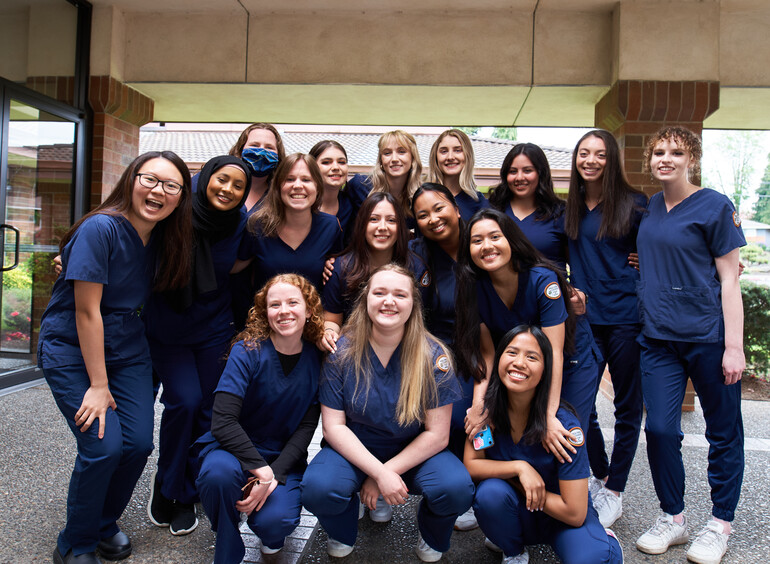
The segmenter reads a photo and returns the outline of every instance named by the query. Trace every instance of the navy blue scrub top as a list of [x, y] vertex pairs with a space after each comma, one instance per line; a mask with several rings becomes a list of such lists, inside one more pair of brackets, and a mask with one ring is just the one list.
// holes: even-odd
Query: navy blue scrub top
[[636, 250], [636, 238], [642, 216], [647, 205], [647, 198], [640, 194], [635, 197], [635, 203], [638, 209], [634, 214], [632, 227], [624, 237], [618, 238], [604, 237], [597, 241], [597, 235], [603, 216], [603, 203], [598, 204], [592, 211], [586, 207], [579, 225], [578, 238], [568, 240], [569, 250], [570, 277], [573, 285], [585, 293], [589, 298], [586, 315], [590, 323], [596, 325], [639, 324], [636, 288], [640, 273], [628, 263], [628, 255]]
[[533, 246], [549, 260], [556, 264], [562, 273], [566, 273], [567, 251], [567, 238], [564, 225], [564, 217], [563, 213], [549, 219], [539, 220], [535, 211], [521, 221], [516, 217], [510, 205], [505, 205], [505, 214], [512, 218]]
[[356, 215], [357, 209], [354, 208], [346, 188], [344, 188], [338, 192], [338, 210], [336, 215], [343, 233], [343, 240], [346, 244], [349, 239], [353, 226]]
[[[346, 253], [335, 260], [334, 268], [331, 276], [324, 286], [321, 296], [324, 310], [331, 313], [343, 315], [343, 321], [347, 319], [353, 309], [357, 295], [357, 290], [346, 296], [348, 278], [351, 267], [352, 253]], [[408, 259], [408, 269], [413, 273], [424, 302], [433, 283], [427, 268], [420, 257], [410, 251]]]
[[242, 261], [254, 257], [256, 277], [255, 289], [259, 290], [269, 279], [278, 274], [289, 273], [296, 273], [306, 277], [318, 290], [323, 286], [322, 276], [324, 264], [328, 256], [340, 251], [342, 246], [342, 233], [337, 217], [321, 212], [314, 212], [312, 216], [311, 228], [307, 236], [297, 248], [293, 249], [276, 235], [269, 237], [248, 232], [244, 235], [238, 255]]
[[[456, 309], [455, 305], [456, 297], [456, 262], [437, 244], [432, 245], [433, 259], [432, 283], [424, 299], [425, 316], [427, 329], [450, 347], [454, 343], [455, 333]], [[428, 265], [428, 243], [423, 237], [410, 241], [409, 245], [411, 250], [421, 258], [424, 264]]]
[[465, 192], [461, 190], [455, 198], [461, 217], [467, 223], [475, 213], [481, 209], [485, 209], [490, 207], [490, 203], [484, 195], [477, 191], [478, 200], [475, 200]]
[[108, 215], [99, 213], [90, 217], [82, 223], [61, 253], [62, 272], [55, 282], [50, 301], [42, 317], [38, 363], [43, 368], [49, 368], [83, 364], [75, 318], [74, 281], [82, 281], [102, 284], [101, 312], [104, 329], [105, 363], [114, 365], [136, 362], [150, 356], [143, 323], [137, 312], [148, 298], [153, 278], [155, 257], [153, 240], [145, 247], [139, 235], [129, 221], [121, 215]]
[[314, 344], [303, 341], [302, 353], [297, 364], [289, 374], [284, 374], [279, 358], [272, 342], [269, 338], [260, 342], [258, 348], [250, 348], [240, 341], [233, 346], [215, 392], [225, 392], [243, 399], [239, 423], [263, 458], [269, 463], [276, 459], [299, 425], [308, 409], [318, 403], [318, 390], [321, 361], [321, 353]]
[[[387, 366], [383, 367], [371, 346], [367, 343], [368, 359], [372, 369], [370, 389], [365, 390], [363, 380], [356, 391], [356, 376], [352, 363], [342, 364], [340, 352], [348, 345], [347, 337], [342, 336], [338, 342], [338, 352], [329, 356], [323, 367], [319, 395], [321, 404], [336, 410], [345, 412], [347, 425], [371, 453], [379, 457], [389, 458], [399, 452], [424, 430], [424, 425], [417, 422], [402, 428], [395, 419], [401, 383], [401, 345], [394, 351]], [[435, 408], [454, 403], [462, 398], [460, 386], [449, 360], [438, 345], [433, 345], [433, 365], [438, 394], [437, 401], [429, 409]]]
[[724, 339], [724, 326], [721, 303], [721, 286], [714, 260], [746, 244], [740, 224], [740, 219], [732, 203], [726, 196], [708, 188], [701, 188], [667, 212], [662, 191], [653, 195], [649, 202], [648, 213], [642, 218], [637, 239], [641, 279], [638, 286], [639, 312], [645, 336], [656, 339], [692, 342], [718, 342]]
[[233, 336], [232, 288], [230, 272], [235, 262], [245, 226], [245, 216], [241, 213], [241, 220], [238, 228], [233, 235], [211, 244], [211, 251], [217, 284], [217, 288], [210, 292], [196, 296], [190, 307], [180, 313], [173, 309], [162, 295], [152, 294], [143, 313], [149, 337], [161, 343], [178, 345], [213, 344], [230, 340]]
[[568, 316], [563, 297], [555, 273], [547, 268], [534, 267], [519, 273], [519, 278], [517, 294], [512, 308], [508, 308], [498, 295], [489, 276], [484, 273], [479, 279], [477, 285], [477, 294], [479, 314], [482, 321], [490, 331], [495, 348], [507, 331], [521, 324], [529, 324], [545, 327], [555, 326], [565, 322]]
[[572, 461], [561, 463], [552, 454], [545, 450], [539, 441], [533, 444], [526, 444], [522, 441], [515, 443], [510, 433], [493, 432], [494, 445], [485, 450], [485, 457], [490, 460], [509, 461], [518, 460], [527, 462], [539, 473], [543, 480], [546, 490], [553, 493], [560, 494], [559, 480], [569, 481], [589, 478], [589, 467], [587, 451], [584, 445], [585, 435], [575, 415], [560, 406], [556, 415], [564, 427], [572, 433], [571, 443], [575, 448], [577, 452], [571, 455]]

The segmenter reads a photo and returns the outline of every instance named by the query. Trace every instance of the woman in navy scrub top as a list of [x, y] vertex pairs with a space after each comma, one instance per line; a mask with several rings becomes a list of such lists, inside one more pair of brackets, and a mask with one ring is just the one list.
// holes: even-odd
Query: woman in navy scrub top
[[589, 502], [587, 478], [589, 471], [583, 431], [573, 411], [566, 404], [559, 407], [556, 416], [569, 433], [569, 441], [576, 451], [571, 461], [561, 462], [544, 448], [553, 365], [553, 357], [550, 340], [539, 327], [521, 325], [509, 331], [498, 344], [493, 364], [495, 368], [484, 400], [493, 426], [494, 445], [484, 450], [476, 450], [468, 441], [465, 448], [465, 464], [473, 479], [479, 481], [474, 506], [481, 528], [490, 541], [487, 546], [504, 552], [503, 564], [525, 564], [529, 560], [526, 545], [548, 543], [565, 564], [619, 564], [623, 562], [622, 550], [613, 532], [604, 529]]
[[60, 533], [53, 558], [55, 563], [98, 563], [95, 551], [112, 561], [130, 556], [132, 544], [116, 523], [127, 505], [152, 449], [153, 403], [152, 370], [144, 326], [138, 312], [152, 290], [167, 291], [186, 285], [190, 269], [191, 199], [189, 171], [181, 159], [173, 152], [152, 152], [141, 155], [130, 164], [107, 199], [72, 227], [61, 241], [62, 274], [57, 278], [49, 304], [42, 318], [38, 353], [39, 363], [55, 399], [76, 440], [78, 452], [68, 494], [66, 527]]
[[319, 211], [323, 195], [323, 181], [314, 157], [305, 154], [295, 153], [285, 158], [278, 167], [265, 203], [248, 221], [247, 228], [239, 253], [240, 262], [236, 266], [236, 270], [254, 258], [257, 287], [261, 287], [268, 279], [277, 274], [293, 272], [308, 278], [316, 288], [321, 288], [324, 263], [328, 256], [341, 250], [342, 244], [342, 233], [337, 217]]
[[353, 205], [345, 188], [348, 175], [348, 158], [344, 147], [335, 140], [324, 140], [315, 144], [308, 153], [315, 158], [320, 170], [324, 182], [323, 199], [320, 210], [338, 218], [343, 234], [343, 238], [347, 243], [355, 217]]
[[419, 538], [416, 551], [421, 560], [435, 562], [448, 550], [454, 520], [471, 506], [473, 485], [461, 462], [445, 449], [448, 442], [451, 406], [460, 396], [449, 353], [424, 327], [420, 299], [411, 273], [397, 265], [387, 265], [374, 273], [363, 290], [339, 341], [337, 352], [330, 356], [323, 368], [319, 391], [326, 444], [307, 469], [302, 485], [302, 503], [316, 515], [329, 536], [327, 549], [330, 556], [343, 557], [351, 553], [357, 536], [359, 499], [373, 511], [380, 494], [389, 505], [404, 504], [410, 492], [423, 495], [418, 514]]
[[410, 216], [409, 206], [411, 197], [421, 183], [422, 171], [422, 166], [415, 138], [410, 133], [400, 130], [383, 133], [378, 142], [378, 154], [377, 161], [373, 168], [371, 175], [367, 176], [356, 174], [348, 183], [347, 190], [356, 213], [367, 196], [372, 192], [388, 192], [395, 197], [408, 217], [408, 223], [410, 230], [415, 227], [413, 220]]
[[[643, 193], [631, 187], [624, 175], [617, 142], [608, 131], [594, 130], [584, 135], [575, 147], [565, 221], [565, 228], [568, 235], [570, 272], [571, 282], [590, 298], [586, 313], [595, 341], [608, 363], [614, 389], [615, 421], [612, 463], [608, 460], [595, 408], [592, 412], [587, 435], [587, 449], [595, 478], [591, 479], [593, 501], [603, 525], [609, 528], [622, 513], [622, 496], [637, 447], [642, 415], [641, 377], [639, 369], [639, 346], [637, 340], [640, 330], [636, 293], [639, 272], [629, 264], [629, 255], [636, 252], [636, 234], [648, 199]], [[606, 363], [600, 361], [598, 379], [602, 377]]]
[[566, 274], [567, 241], [563, 223], [564, 202], [555, 195], [549, 164], [546, 155], [539, 146], [531, 143], [522, 143], [514, 146], [506, 156], [500, 168], [500, 184], [493, 189], [489, 197], [491, 206], [512, 218], [532, 244], [548, 259], [556, 264]]
[[447, 187], [453, 196], [463, 220], [468, 221], [474, 213], [480, 209], [489, 207], [489, 201], [476, 188], [473, 175], [475, 164], [474, 151], [469, 137], [463, 132], [457, 129], [450, 129], [441, 133], [432, 146], [429, 158], [429, 169], [427, 180]]
[[[286, 156], [283, 142], [280, 134], [273, 124], [263, 123], [254, 123], [245, 128], [229, 152], [229, 155], [242, 158], [250, 168], [251, 182], [241, 213], [244, 222], [263, 205], [277, 167]], [[261, 286], [257, 286], [255, 266], [251, 265], [232, 275], [233, 309], [235, 327], [238, 331], [243, 329], [249, 308], [253, 305], [254, 294]]]
[[555, 415], [562, 398], [575, 407], [581, 423], [588, 420], [596, 391], [597, 363], [590, 328], [583, 330], [575, 319], [569, 299], [570, 288], [558, 269], [542, 257], [511, 219], [496, 210], [488, 209], [477, 212], [469, 223], [458, 257], [457, 301], [464, 306], [458, 309], [456, 347], [459, 370], [474, 376], [476, 382], [472, 407], [466, 419], [466, 433], [471, 436], [477, 433], [486, 422], [483, 399], [492, 369], [492, 360], [495, 348], [508, 330], [520, 324], [538, 324], [551, 341], [554, 352], [553, 384], [551, 388], [546, 446], [559, 460], [570, 460], [569, 452], [575, 452], [569, 442], [569, 434]]
[[330, 265], [334, 270], [324, 286], [322, 295], [324, 307], [325, 329], [322, 347], [331, 352], [336, 351], [336, 343], [343, 323], [348, 318], [360, 289], [376, 269], [392, 262], [413, 271], [423, 297], [431, 286], [431, 279], [421, 259], [409, 250], [409, 235], [404, 214], [394, 197], [385, 191], [372, 194], [364, 200], [357, 217], [348, 249]]
[[[464, 227], [461, 212], [450, 190], [441, 184], [425, 183], [414, 194], [412, 208], [421, 236], [409, 242], [409, 246], [427, 265], [432, 281], [425, 300], [425, 316], [427, 329], [445, 343], [450, 350], [454, 351], [456, 308], [456, 263]], [[465, 416], [472, 403], [474, 379], [469, 376], [458, 374], [463, 397], [453, 404], [450, 432], [449, 450], [462, 460], [466, 438], [465, 430]], [[455, 530], [472, 530], [478, 526], [472, 508], [456, 519]]]
[[645, 428], [650, 469], [662, 512], [656, 524], [637, 540], [637, 549], [657, 555], [666, 551], [670, 545], [686, 543], [689, 539], [684, 509], [685, 474], [681, 455], [681, 406], [689, 376], [703, 408], [709, 445], [708, 481], [711, 487], [712, 517], [688, 549], [687, 557], [696, 562], [719, 562], [725, 553], [742, 483], [744, 464], [740, 379], [746, 364], [743, 349], [743, 307], [738, 279], [739, 248], [745, 244], [739, 217], [730, 200], [721, 193], [691, 184], [691, 174], [696, 174], [701, 156], [700, 138], [684, 127], [666, 127], [657, 132], [648, 143], [644, 161], [664, 189], [652, 197], [640, 225], [637, 240], [641, 280], [639, 286], [639, 308], [642, 325], [641, 350], [642, 389], [647, 413]]
[[163, 384], [162, 402], [164, 407], [160, 428], [158, 467], [154, 477], [147, 509], [150, 520], [157, 526], [168, 527], [173, 535], [182, 535], [193, 531], [198, 524], [194, 504], [199, 499], [195, 484], [197, 461], [188, 449], [196, 440], [210, 429], [211, 413], [214, 392], [224, 365], [223, 359], [234, 336], [230, 277], [245, 224], [241, 219], [241, 208], [247, 195], [251, 176], [246, 164], [238, 157], [220, 156], [207, 161], [199, 175], [198, 188], [193, 197], [194, 250], [192, 275], [188, 284], [179, 291], [153, 295], [144, 311], [144, 315], [154, 370]]
[[[301, 517], [300, 484], [306, 464], [308, 446], [316, 429], [320, 413], [317, 395], [321, 356], [314, 344], [323, 332], [323, 321], [319, 295], [309, 281], [295, 274], [282, 274], [271, 279], [256, 295], [245, 330], [237, 336], [216, 391], [211, 432], [200, 439], [202, 464], [197, 483], [204, 508], [216, 533], [215, 564], [237, 564], [242, 561], [245, 551], [239, 528], [241, 512], [247, 515], [247, 524], [261, 540], [261, 553], [274, 554], [283, 548], [285, 537], [295, 529]], [[248, 494], [241, 492], [248, 480], [256, 480]]]

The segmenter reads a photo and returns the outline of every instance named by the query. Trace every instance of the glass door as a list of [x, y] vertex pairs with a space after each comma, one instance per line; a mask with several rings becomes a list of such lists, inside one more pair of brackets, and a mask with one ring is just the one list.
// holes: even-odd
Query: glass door
[[4, 101], [2, 147], [2, 164], [0, 192], [0, 244], [2, 248], [0, 299], [0, 380], [10, 375], [30, 372], [36, 365], [36, 351], [41, 318], [50, 297], [55, 275], [51, 261], [58, 253], [58, 241], [72, 223], [75, 197], [75, 171], [78, 122], [45, 110], [31, 101], [23, 101], [8, 94]]

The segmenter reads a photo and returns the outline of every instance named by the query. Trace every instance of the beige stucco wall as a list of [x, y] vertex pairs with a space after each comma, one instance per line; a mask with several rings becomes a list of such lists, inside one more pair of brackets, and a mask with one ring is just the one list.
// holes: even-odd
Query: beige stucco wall
[[29, 22], [28, 9], [18, 11], [0, 13], [0, 53], [4, 54], [0, 58], [0, 76], [12, 81], [19, 82], [24, 81], [28, 75], [26, 74], [28, 53], [27, 45], [28, 41], [27, 37]]
[[125, 65], [126, 39], [125, 20], [123, 11], [113, 6], [96, 6], [92, 14], [92, 33], [91, 42], [90, 73], [94, 76], [102, 76], [109, 75], [121, 81], [125, 80]]
[[75, 63], [77, 16], [77, 11], [75, 7], [65, 2], [59, 2], [55, 4], [35, 4], [30, 8], [29, 13], [27, 40], [27, 76], [73, 76]]

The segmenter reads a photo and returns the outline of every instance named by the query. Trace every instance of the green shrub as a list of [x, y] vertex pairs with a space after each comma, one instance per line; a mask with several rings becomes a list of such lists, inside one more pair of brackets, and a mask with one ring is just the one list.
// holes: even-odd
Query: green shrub
[[743, 280], [741, 286], [744, 309], [744, 344], [748, 369], [756, 372], [758, 376], [767, 375], [770, 368], [770, 287]]
[[740, 253], [742, 261], [749, 264], [767, 264], [770, 260], [767, 253], [760, 245], [754, 244], [749, 244], [742, 248]]
[[30, 289], [32, 286], [32, 273], [27, 262], [22, 262], [16, 268], [3, 273], [3, 289]]

